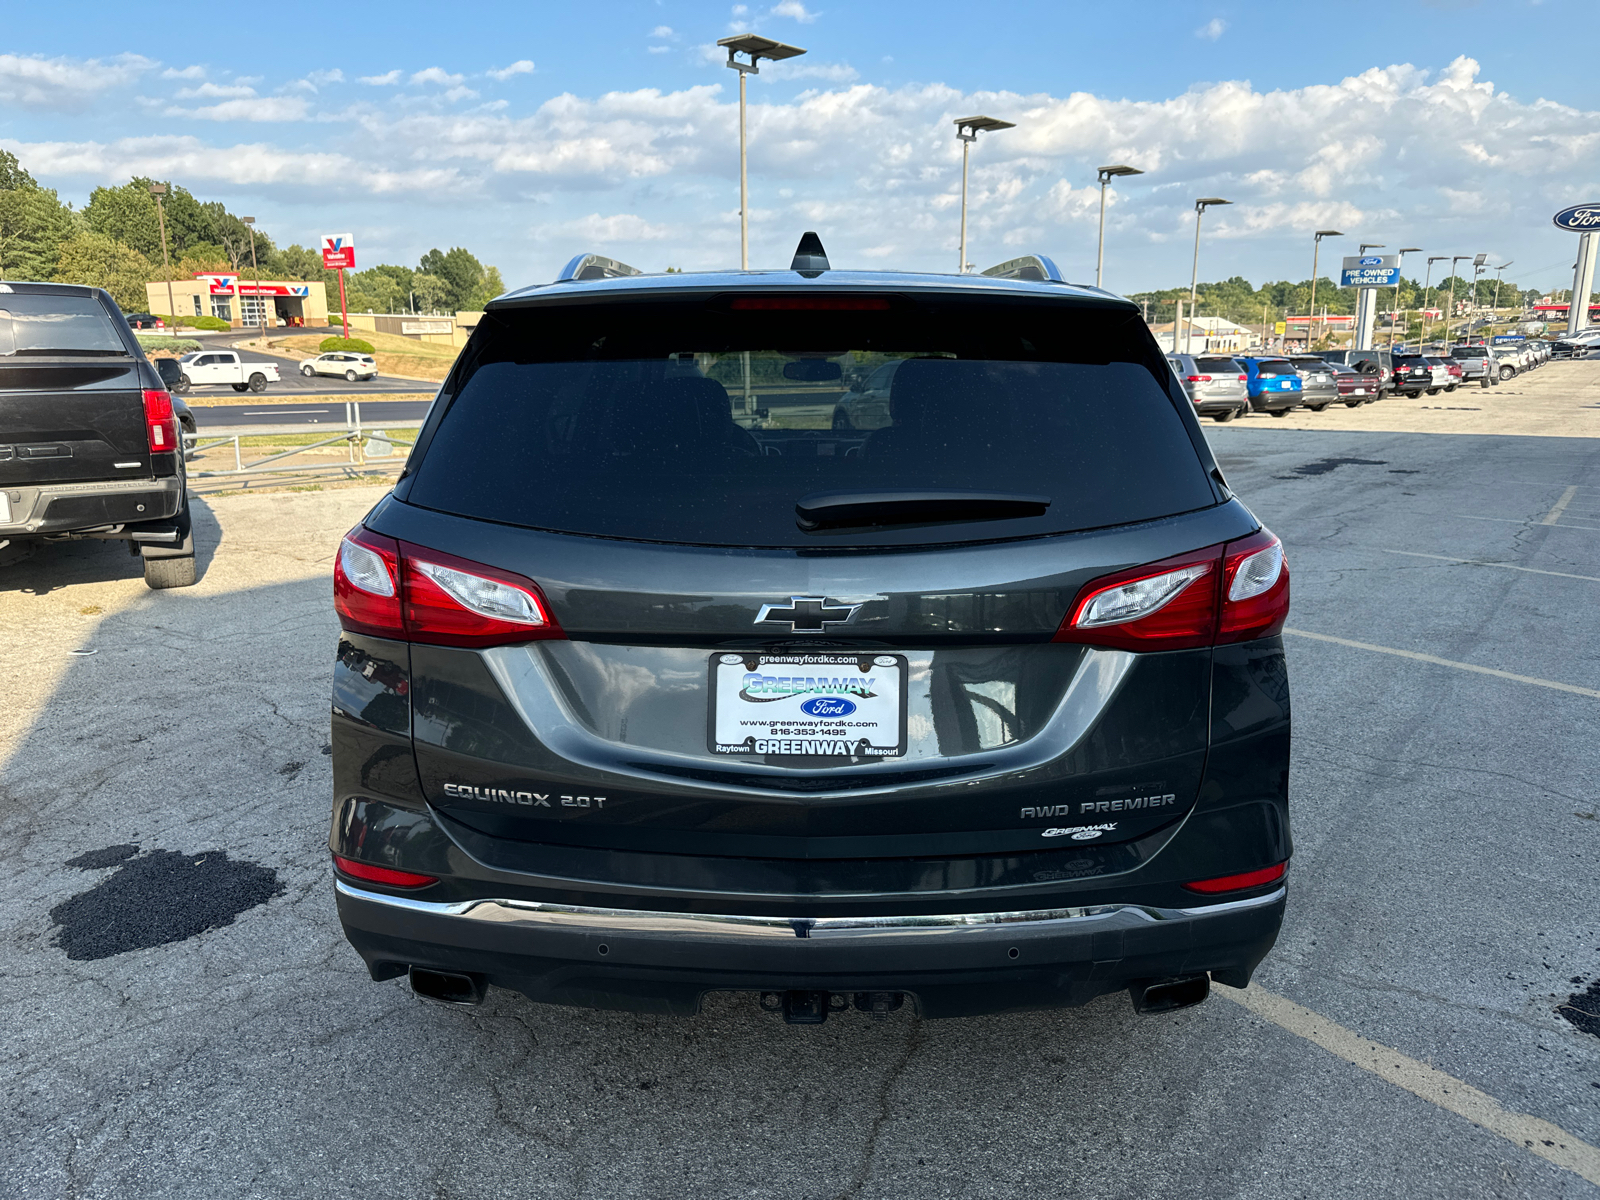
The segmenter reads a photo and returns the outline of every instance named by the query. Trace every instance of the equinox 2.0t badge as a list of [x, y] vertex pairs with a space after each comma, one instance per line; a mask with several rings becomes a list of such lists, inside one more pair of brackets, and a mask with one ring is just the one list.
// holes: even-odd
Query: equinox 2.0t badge
[[806, 596], [791, 596], [787, 604], [763, 604], [755, 620], [755, 624], [774, 623], [788, 624], [794, 633], [821, 633], [828, 627], [850, 623], [861, 606], [833, 603], [822, 597]]

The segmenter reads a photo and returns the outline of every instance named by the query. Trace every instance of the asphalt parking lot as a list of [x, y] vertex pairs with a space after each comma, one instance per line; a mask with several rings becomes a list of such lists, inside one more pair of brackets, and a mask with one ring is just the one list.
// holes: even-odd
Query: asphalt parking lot
[[1201, 1008], [1139, 1018], [1122, 995], [1076, 1010], [942, 1022], [848, 1014], [816, 1027], [787, 1027], [748, 997], [713, 997], [692, 1020], [540, 1007], [498, 991], [478, 1010], [441, 1009], [369, 979], [336, 925], [326, 851], [328, 671], [335, 631], [328, 579], [336, 540], [381, 494], [381, 488], [197, 498], [203, 577], [195, 589], [153, 594], [117, 545], [65, 544], [0, 571], [9, 682], [0, 705], [0, 1020], [6, 1025], [3, 1196], [775, 1197], [1579, 1197], [1600, 1195], [1600, 1020], [1584, 1016], [1600, 996], [1600, 743], [1600, 436], [1563, 436], [1541, 414], [1555, 388], [1574, 411], [1600, 398], [1600, 363], [1552, 364], [1503, 397], [1495, 431], [1337, 427], [1385, 418], [1382, 407], [1206, 427], [1231, 484], [1287, 545], [1295, 593], [1287, 643], [1296, 710], [1293, 793], [1296, 847], [1285, 932], [1249, 994], [1219, 987]]

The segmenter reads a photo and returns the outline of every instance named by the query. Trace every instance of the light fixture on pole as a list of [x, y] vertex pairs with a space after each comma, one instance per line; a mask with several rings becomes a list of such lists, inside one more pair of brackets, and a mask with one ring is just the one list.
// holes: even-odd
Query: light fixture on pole
[[[1451, 263], [1451, 270], [1449, 300], [1445, 313], [1446, 334], [1448, 342], [1449, 332], [1449, 324], [1453, 311], [1453, 300], [1457, 269], [1455, 264], [1465, 260], [1470, 260], [1472, 256], [1462, 255], [1460, 256], [1452, 256]], [[1470, 339], [1470, 327], [1465, 333]]]
[[1408, 253], [1419, 252], [1424, 248], [1412, 247], [1403, 247], [1398, 250], [1397, 256], [1395, 292], [1395, 311], [1392, 316], [1391, 329], [1390, 349], [1392, 354], [1396, 343], [1396, 330], [1400, 316], [1400, 292], [1401, 282], [1400, 269], [1403, 265], [1404, 256]]
[[1513, 265], [1513, 260], [1502, 264], [1494, 269], [1497, 275], [1494, 308], [1498, 311], [1498, 303], [1502, 278], [1501, 274], [1508, 266]]
[[1315, 300], [1319, 269], [1320, 240], [1328, 236], [1344, 236], [1342, 231], [1328, 230], [1317, 230], [1314, 235], [1314, 256], [1309, 309], [1308, 310], [1306, 351], [1310, 351], [1313, 345], [1312, 324], [1315, 318]]
[[[1480, 253], [1473, 257], [1474, 273], [1470, 294], [1469, 309], [1476, 311], [1476, 293], [1478, 278], [1485, 269], [1488, 253]], [[1469, 318], [1469, 333], [1470, 331], [1470, 323], [1473, 318]]]
[[265, 308], [261, 290], [254, 238], [254, 225], [256, 219], [252, 216], [245, 216], [240, 219], [249, 228], [252, 264], [255, 288], [255, 301], [261, 338], [265, 336]]
[[1425, 277], [1425, 291], [1423, 315], [1422, 341], [1426, 342], [1428, 329], [1429, 319], [1428, 313], [1430, 309], [1431, 271], [1434, 263], [1441, 261], [1448, 261], [1449, 256], [1430, 256], [1427, 261], [1427, 271]]
[[979, 115], [954, 120], [958, 138], [963, 144], [959, 253], [958, 273], [966, 273], [970, 266], [967, 260], [966, 248], [968, 177], [971, 144], [975, 141], [979, 132], [1000, 130], [1015, 127], [1015, 123]]
[[1096, 287], [1102, 286], [1104, 250], [1104, 234], [1107, 185], [1112, 178], [1139, 175], [1144, 171], [1125, 165], [1112, 165], [1099, 167], [1097, 171], [1101, 194], [1100, 199], [1099, 231], [1097, 249]]
[[[749, 207], [747, 173], [746, 75], [759, 73], [758, 62], [763, 58], [776, 61], [806, 54], [804, 49], [752, 34], [742, 34], [719, 40], [717, 44], [728, 50], [727, 66], [739, 72], [740, 210], [741, 228], [740, 269], [749, 269], [748, 236], [748, 213]], [[738, 60], [737, 54], [746, 54], [748, 61]]]
[[1208, 207], [1232, 204], [1230, 200], [1212, 197], [1195, 200], [1196, 222], [1196, 230], [1192, 272], [1190, 303], [1190, 315], [1185, 344], [1185, 353], [1192, 353], [1192, 338], [1198, 274], [1198, 257], [1201, 221], [1204, 212]]
[[168, 317], [173, 321], [174, 327], [177, 323], [177, 315], [173, 294], [170, 264], [164, 222], [162, 199], [167, 193], [167, 185], [160, 183], [150, 183], [149, 192], [156, 204], [162, 244], [164, 269], [169, 303]]

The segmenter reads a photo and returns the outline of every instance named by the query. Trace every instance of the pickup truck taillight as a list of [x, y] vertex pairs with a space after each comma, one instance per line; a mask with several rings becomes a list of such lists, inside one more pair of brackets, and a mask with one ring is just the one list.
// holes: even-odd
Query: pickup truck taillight
[[149, 453], [175, 453], [178, 449], [178, 429], [171, 396], [167, 391], [146, 389], [142, 392]]

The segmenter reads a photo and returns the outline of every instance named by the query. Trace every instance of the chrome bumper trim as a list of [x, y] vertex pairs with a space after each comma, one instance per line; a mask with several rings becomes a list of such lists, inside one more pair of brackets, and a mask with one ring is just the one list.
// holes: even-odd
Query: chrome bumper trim
[[1003, 929], [1024, 933], [1047, 931], [1049, 926], [1122, 917], [1145, 922], [1184, 920], [1242, 912], [1273, 905], [1286, 897], [1286, 885], [1264, 896], [1195, 907], [1171, 908], [1129, 904], [991, 913], [864, 917], [777, 917], [637, 911], [574, 906], [510, 899], [481, 899], [444, 903], [368, 891], [336, 878], [336, 893], [352, 899], [413, 913], [567, 932], [607, 932], [644, 935], [695, 935], [714, 938], [851, 938], [900, 935], [934, 935]]

